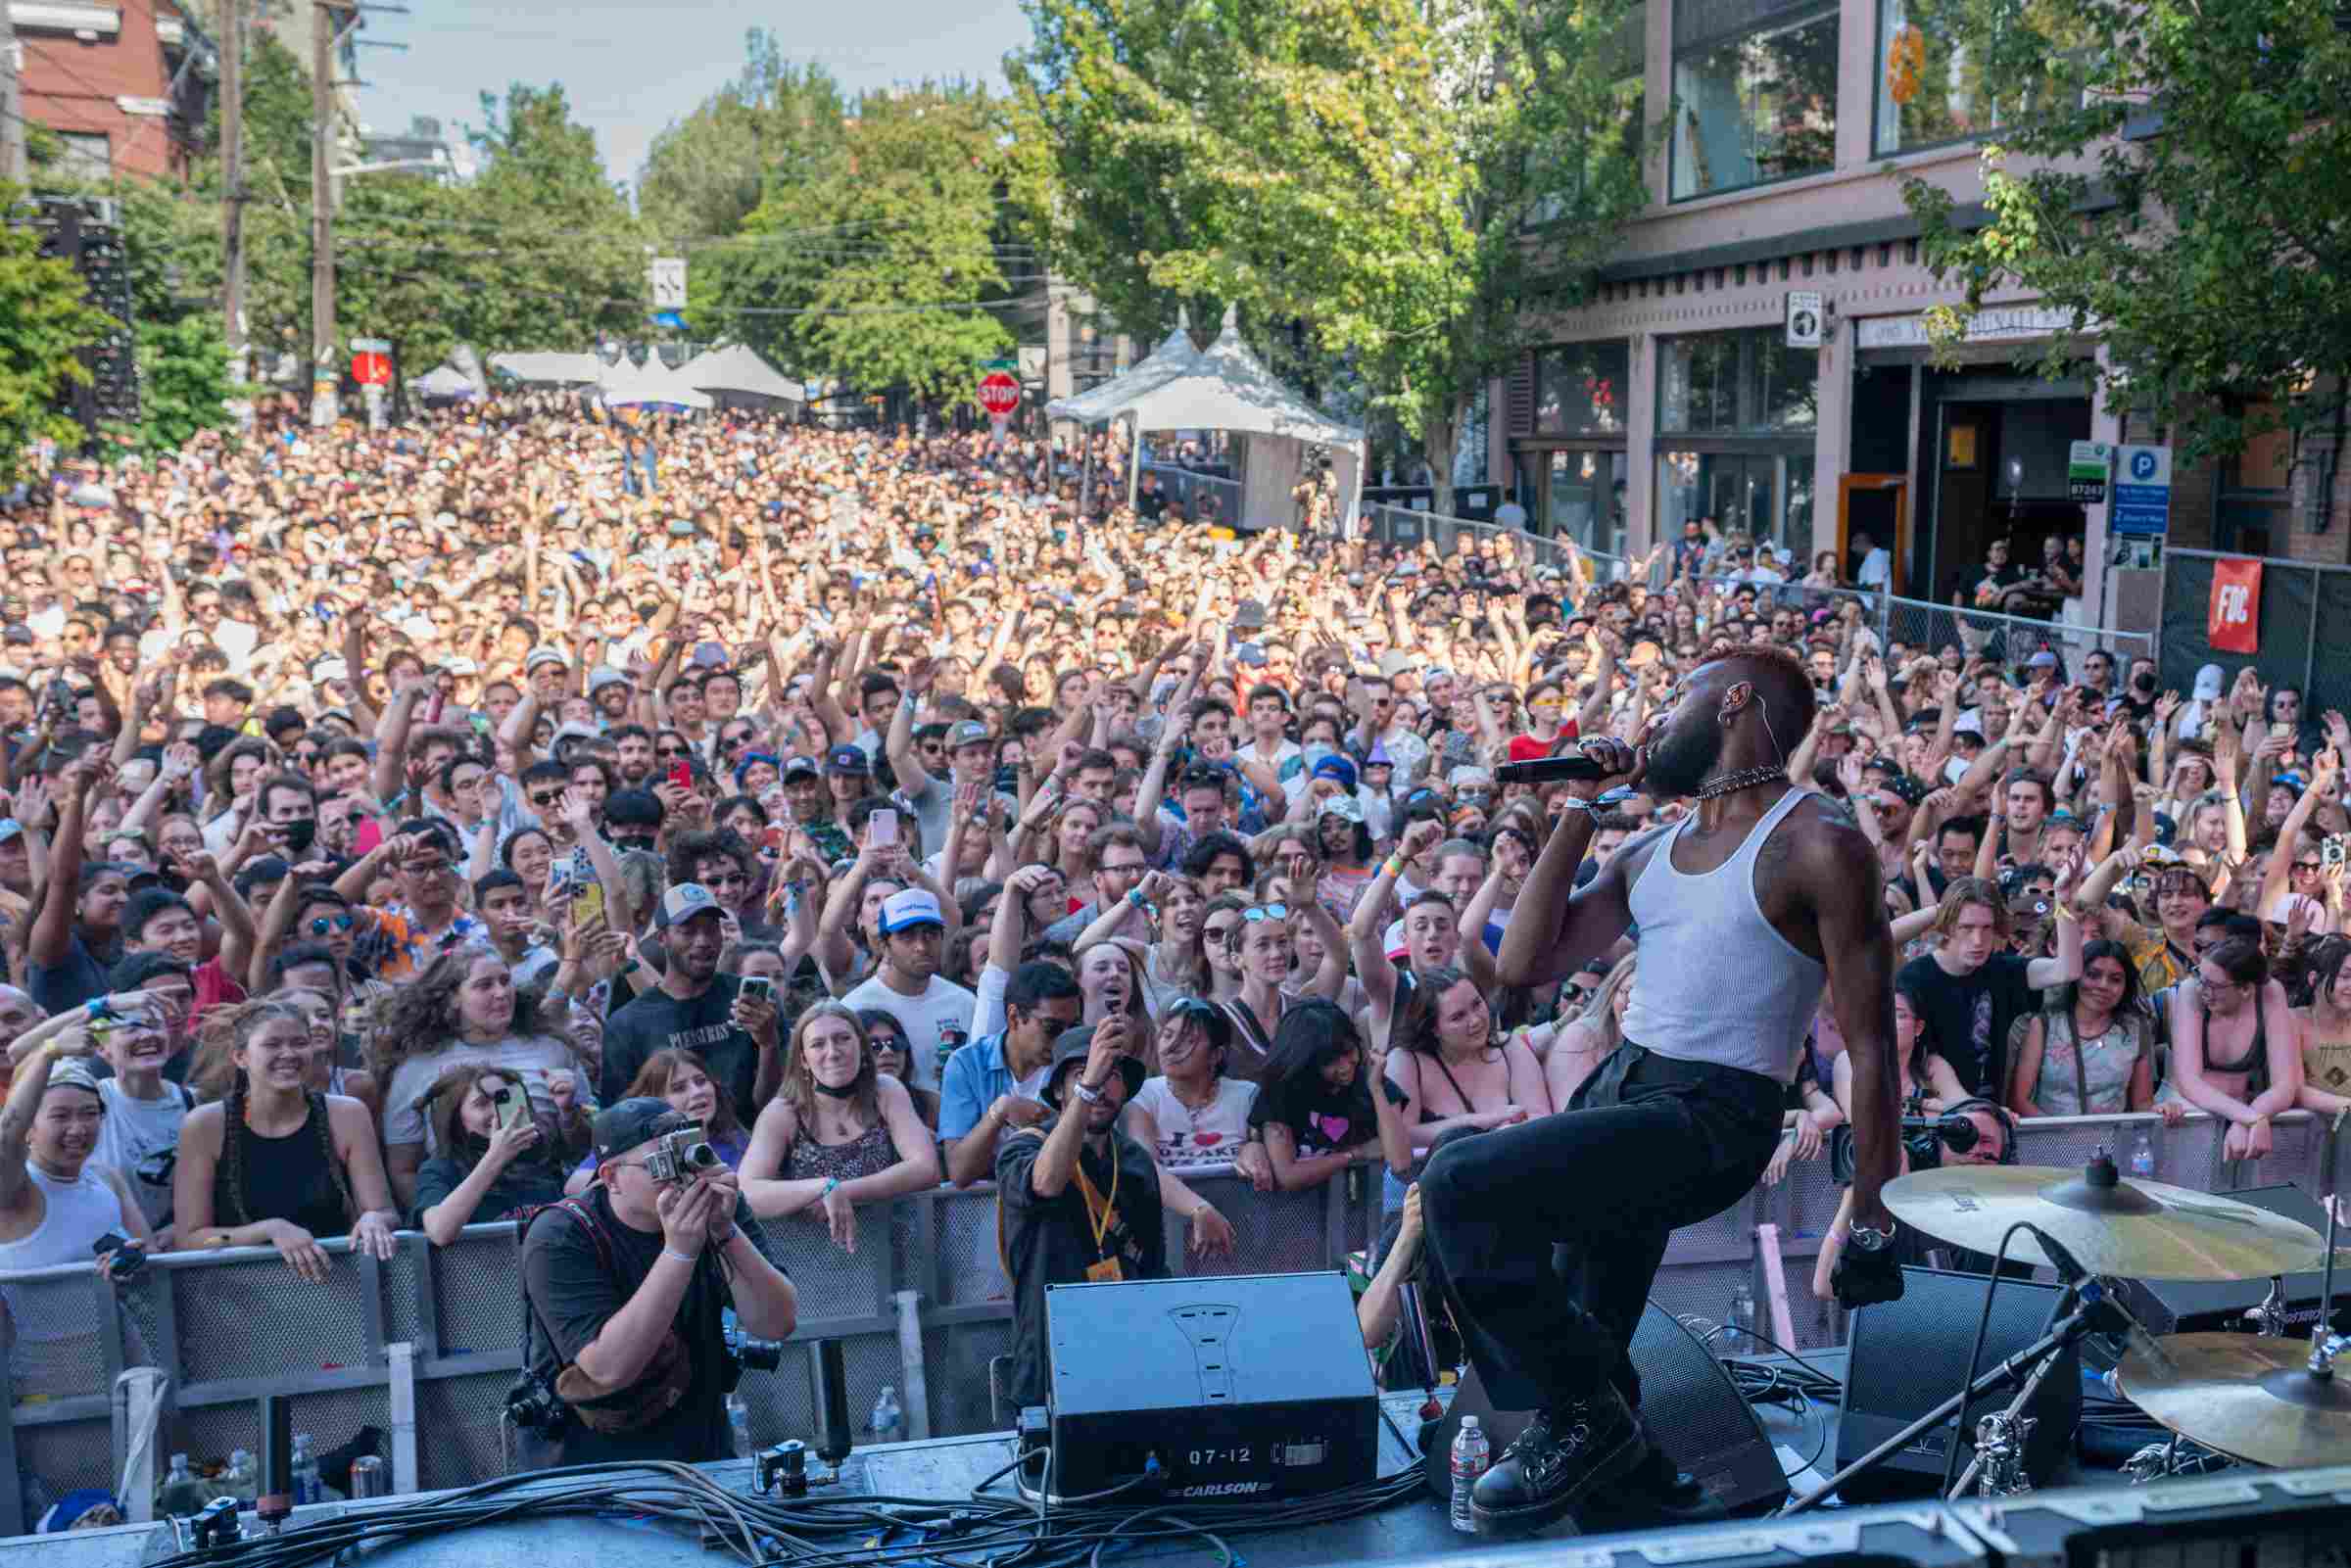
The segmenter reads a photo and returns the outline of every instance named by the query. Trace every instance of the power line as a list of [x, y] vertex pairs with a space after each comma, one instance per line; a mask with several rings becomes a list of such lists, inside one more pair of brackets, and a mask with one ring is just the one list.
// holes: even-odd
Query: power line
[[[899, 306], [779, 308], [704, 305], [690, 307], [690, 310], [736, 316], [777, 317], [891, 315], [961, 311], [1014, 307], [1028, 302], [1015, 298], [960, 302], [938, 302]], [[586, 299], [565, 291], [502, 280], [496, 283], [471, 283], [463, 286], [477, 291], [489, 288], [560, 300], [579, 308], [645, 309], [645, 301], [634, 298]], [[448, 283], [450, 279], [430, 277], [357, 256], [348, 259], [352, 268], [415, 283]]]

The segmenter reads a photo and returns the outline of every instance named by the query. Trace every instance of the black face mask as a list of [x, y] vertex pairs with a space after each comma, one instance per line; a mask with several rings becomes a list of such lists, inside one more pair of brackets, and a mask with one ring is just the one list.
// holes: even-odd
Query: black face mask
[[286, 847], [290, 855], [301, 855], [311, 848], [315, 839], [316, 824], [315, 819], [297, 819], [282, 825], [287, 832]]
[[2152, 692], [2156, 686], [2155, 678], [2149, 674], [2142, 673], [2133, 678], [2132, 684], [2135, 689], [2143, 692]]

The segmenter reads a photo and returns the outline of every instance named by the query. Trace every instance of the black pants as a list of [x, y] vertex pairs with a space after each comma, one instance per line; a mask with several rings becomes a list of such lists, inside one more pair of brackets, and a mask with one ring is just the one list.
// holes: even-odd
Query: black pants
[[[1465, 1349], [1491, 1398], [1503, 1408], [1551, 1407], [1591, 1395], [1609, 1380], [1636, 1405], [1640, 1383], [1627, 1352], [1672, 1232], [1722, 1212], [1753, 1190], [1778, 1141], [1785, 1089], [1766, 1077], [1732, 1068], [1659, 1057], [1628, 1043], [1589, 1080], [1569, 1109], [1543, 1118], [1451, 1142], [1433, 1157], [1420, 1182], [1430, 1245], [1456, 1302]], [[1555, 1242], [1567, 1267], [1554, 1265]]]

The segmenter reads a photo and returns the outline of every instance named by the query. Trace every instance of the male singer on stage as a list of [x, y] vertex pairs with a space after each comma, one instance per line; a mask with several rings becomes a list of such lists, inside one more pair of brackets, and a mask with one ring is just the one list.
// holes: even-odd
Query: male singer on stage
[[[1540, 1412], [1474, 1489], [1473, 1519], [1488, 1534], [1528, 1529], [1582, 1510], [1604, 1491], [1615, 1512], [1657, 1472], [1627, 1350], [1672, 1232], [1719, 1213], [1752, 1191], [1779, 1139], [1781, 1111], [1825, 982], [1854, 1065], [1852, 1231], [1836, 1285], [1847, 1307], [1900, 1296], [1882, 1186], [1896, 1173], [1899, 1108], [1892, 1037], [1893, 953], [1873, 846], [1836, 802], [1791, 784], [1785, 749], [1808, 733], [1815, 702], [1806, 671], [1780, 648], [1751, 643], [1726, 650], [1691, 672], [1632, 747], [1606, 737], [1582, 745], [1609, 777], [1578, 783], [1514, 909], [1498, 959], [1504, 983], [1534, 986], [1565, 976], [1635, 927], [1640, 957], [1620, 1047], [1559, 1114], [1454, 1142], [1434, 1157], [1421, 1182], [1430, 1243], [1456, 1303], [1471, 1359], [1496, 1406]], [[1617, 784], [1697, 803], [1683, 822], [1633, 837], [1579, 890], [1574, 879], [1593, 831], [1591, 798]], [[1570, 1266], [1555, 1270], [1555, 1243]]]

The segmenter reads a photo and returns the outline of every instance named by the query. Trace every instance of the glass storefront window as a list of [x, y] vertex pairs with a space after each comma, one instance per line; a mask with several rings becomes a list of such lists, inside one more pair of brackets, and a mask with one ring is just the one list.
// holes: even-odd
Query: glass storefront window
[[1678, 201], [1828, 169], [1834, 162], [1839, 28], [1838, 12], [1833, 8], [1794, 20], [1780, 20], [1678, 50], [1675, 57], [1671, 194]]
[[1621, 452], [1594, 451], [1556, 451], [1549, 453], [1545, 517], [1552, 537], [1571, 539], [1584, 547], [1622, 556], [1625, 546], [1625, 455]]
[[1992, 102], [1985, 88], [1980, 64], [1960, 40], [1956, 9], [1950, 0], [1880, 0], [1874, 150], [1879, 156], [1967, 138], [1988, 132], [1997, 123]]
[[1624, 340], [1571, 344], [1540, 352], [1537, 361], [1536, 432], [1555, 435], [1620, 435], [1626, 428], [1625, 399], [1629, 386], [1629, 350]]
[[1716, 537], [1740, 536], [1800, 552], [1809, 547], [1813, 521], [1815, 460], [1811, 455], [1720, 453], [1669, 449], [1657, 454], [1657, 510], [1661, 539], [1677, 540], [1686, 521], [1706, 520]]
[[1665, 339], [1659, 349], [1658, 431], [1694, 434], [1777, 434], [1811, 430], [1817, 423], [1818, 351], [1788, 348], [1782, 327], [1773, 327]]

